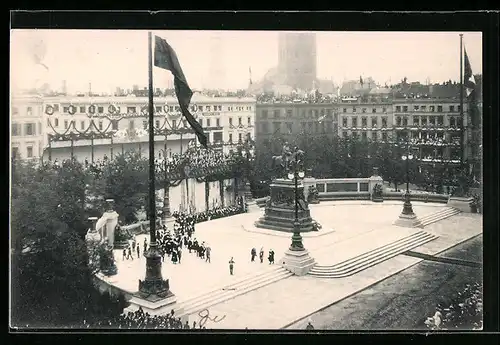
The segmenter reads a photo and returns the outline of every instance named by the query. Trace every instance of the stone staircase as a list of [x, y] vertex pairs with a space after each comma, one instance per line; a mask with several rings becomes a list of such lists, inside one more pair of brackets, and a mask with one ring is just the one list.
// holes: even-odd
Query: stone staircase
[[445, 219], [458, 214], [462, 211], [452, 207], [442, 207], [442, 209], [438, 211], [431, 214], [425, 215], [424, 217], [420, 218], [420, 221], [423, 227], [427, 226], [431, 224]]
[[174, 310], [177, 316], [184, 318], [192, 314], [197, 313], [202, 310], [234, 298], [289, 277], [294, 274], [279, 266], [272, 266], [271, 268], [257, 274], [253, 273], [238, 281], [229, 285], [218, 288], [193, 298], [188, 299], [184, 301], [180, 301]]
[[313, 267], [309, 273], [309, 275], [320, 278], [341, 278], [350, 276], [362, 271], [373, 266], [419, 246], [436, 239], [438, 237], [423, 231], [419, 231], [411, 235], [383, 246], [334, 265], [326, 266], [317, 265]]

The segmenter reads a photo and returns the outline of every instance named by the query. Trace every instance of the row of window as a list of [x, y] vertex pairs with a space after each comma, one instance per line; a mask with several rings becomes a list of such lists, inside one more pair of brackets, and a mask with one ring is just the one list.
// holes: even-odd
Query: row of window
[[[368, 139], [368, 133], [365, 131], [361, 132], [354, 132], [351, 133], [351, 137], [355, 139], [360, 137], [360, 133], [361, 133], [361, 138], [365, 140]], [[370, 139], [373, 140], [378, 140], [378, 133], [376, 132], [371, 132], [370, 135]], [[383, 141], [387, 141], [388, 137], [388, 133], [386, 132], [382, 132], [381, 135], [382, 135], [382, 139]], [[343, 130], [342, 135], [343, 138], [347, 138], [349, 135], [348, 131], [344, 131]]]
[[[367, 108], [361, 108], [361, 112], [364, 113], [368, 112], [367, 111]], [[387, 113], [387, 108], [385, 107], [382, 108], [382, 113]], [[356, 113], [357, 112], [357, 108], [355, 107], [352, 108], [352, 113]], [[372, 113], [377, 113], [377, 108], [372, 108]], [[347, 108], [343, 108], [343, 113], [347, 113], [349, 111], [347, 111], [348, 109]]]
[[[11, 126], [11, 135], [14, 136], [23, 136], [21, 135], [30, 136], [37, 135], [37, 129], [36, 131], [37, 124], [35, 123], [25, 123], [24, 126], [21, 124], [16, 123], [12, 123]], [[40, 136], [41, 132], [41, 123], [38, 123], [38, 133]]]
[[[427, 126], [428, 124], [432, 125], [443, 126], [444, 124], [444, 116], [428, 116], [430, 117], [412, 116], [413, 125], [422, 126]], [[398, 116], [396, 119], [396, 126], [408, 126], [409, 120], [405, 117], [403, 118]], [[449, 126], [453, 127], [458, 126], [460, 122], [460, 118], [457, 116], [451, 116], [449, 119]]]
[[[334, 109], [302, 109], [300, 113], [302, 118], [313, 117], [326, 116], [326, 115], [330, 116], [334, 113]], [[293, 116], [293, 109], [274, 109], [272, 112], [274, 118], [281, 118], [282, 113], [289, 118]], [[269, 116], [269, 110], [261, 110], [261, 115], [262, 119], [267, 119]]]
[[[436, 106], [434, 105], [429, 105], [427, 109], [427, 105], [414, 105], [413, 107], [413, 111], [419, 111], [426, 112], [424, 111], [435, 112], [437, 108], [437, 112], [443, 112], [443, 106], [441, 105]], [[395, 109], [396, 112], [408, 112], [409, 107], [405, 105], [406, 106], [396, 106]], [[460, 108], [461, 109], [460, 105], [457, 106], [453, 105], [449, 105], [448, 107], [448, 111], [451, 112], [456, 112], [454, 111], [460, 112]]]
[[[372, 117], [371, 120], [372, 127], [374, 127], [378, 126], [378, 118], [376, 117]], [[361, 118], [361, 127], [368, 127], [367, 122], [368, 122], [366, 117], [362, 117], [364, 118]], [[382, 117], [381, 119], [383, 128], [387, 127], [388, 122], [388, 118], [386, 117]], [[352, 123], [352, 127], [357, 127], [358, 123], [358, 118], [356, 117], [352, 117], [351, 122]], [[342, 120], [342, 124], [343, 128], [348, 126], [348, 118], [343, 116]]]
[[[20, 151], [18, 147], [12, 147], [12, 152], [11, 150], [12, 157], [18, 159], [22, 158]], [[33, 146], [27, 146], [26, 149], [26, 158], [32, 158], [34, 157], [34, 153]]]
[[[211, 118], [206, 118], [204, 122], [202, 118], [198, 119], [201, 126], [204, 126], [210, 128], [212, 124]], [[104, 130], [104, 126], [102, 120], [95, 123], [94, 120], [91, 120], [100, 131]], [[83, 119], [80, 123], [80, 130], [87, 130], [87, 122]], [[118, 120], [112, 120], [112, 130], [118, 130]], [[59, 118], [54, 118], [53, 126], [57, 128], [59, 125]], [[134, 120], [129, 120], [129, 128], [134, 129], [135, 127]], [[69, 120], [64, 120], [64, 129], [68, 129], [70, 122]], [[215, 118], [215, 127], [221, 127], [219, 118]], [[177, 120], [171, 120], [172, 128], [177, 128]], [[161, 125], [162, 121], [156, 119], [155, 125], [158, 129]], [[243, 125], [243, 121], [240, 116], [238, 119], [238, 125], [241, 126]], [[247, 125], [251, 127], [251, 117], [247, 117]], [[146, 129], [148, 126], [148, 122], [146, 119], [143, 123], [143, 127]], [[232, 118], [229, 118], [229, 126], [234, 126]], [[47, 119], [47, 123], [50, 124], [50, 119]], [[20, 135], [18, 134], [12, 134], [15, 135]]]
[[[310, 122], [302, 121], [300, 124], [300, 131], [306, 131], [320, 133], [329, 133], [337, 131], [337, 125], [334, 125], [332, 130], [332, 122]], [[285, 130], [283, 134], [291, 134], [294, 132], [293, 127], [294, 122], [284, 122], [286, 123], [278, 122], [272, 122], [272, 134], [281, 134], [282, 124], [286, 125], [285, 126]], [[261, 125], [261, 132], [264, 134], [270, 134], [269, 123], [263, 122]]]
[[[222, 111], [222, 106], [218, 105], [212, 105], [214, 106], [207, 105], [205, 106], [199, 105], [198, 108], [199, 111]], [[229, 105], [227, 108], [228, 111], [245, 111], [243, 110], [252, 111], [252, 106], [245, 106], [247, 107], [240, 106], [234, 107]], [[126, 106], [126, 112], [130, 114], [131, 113], [136, 113], [142, 107], [134, 106]], [[169, 112], [179, 111], [179, 106], [169, 106]], [[81, 113], [86, 113], [86, 106], [80, 106], [76, 109]], [[97, 113], [104, 113], [104, 106], [97, 106], [96, 109]], [[158, 104], [155, 108], [155, 112], [163, 112], [163, 106], [158, 106]], [[69, 113], [69, 106], [63, 106], [63, 113]], [[55, 103], [54, 108], [55, 112], [59, 111], [59, 105]]]

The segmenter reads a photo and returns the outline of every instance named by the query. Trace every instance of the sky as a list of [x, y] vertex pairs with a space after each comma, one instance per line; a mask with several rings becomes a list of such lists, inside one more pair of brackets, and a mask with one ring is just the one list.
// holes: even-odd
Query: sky
[[[147, 86], [147, 60], [148, 56], [147, 31], [134, 30], [11, 30], [11, 81], [15, 88], [29, 88], [48, 83], [52, 89], [60, 89], [64, 79], [69, 92], [87, 92], [91, 83], [93, 92], [113, 93], [117, 87], [130, 88], [135, 84], [141, 87]], [[450, 80], [459, 80], [460, 66], [459, 33], [455, 32], [317, 32], [317, 78], [332, 80], [337, 85], [343, 81], [370, 77], [382, 85], [399, 82], [406, 76], [408, 81], [439, 82]], [[278, 31], [177, 31], [169, 30], [152, 32], [167, 40], [176, 52], [190, 86], [194, 89], [221, 87], [225, 89], [247, 88], [249, 80], [249, 70], [251, 67], [253, 81], [260, 80], [269, 69], [276, 66], [278, 61]], [[463, 32], [465, 46], [474, 73], [482, 73], [482, 34], [478, 32]], [[172, 77], [169, 71], [154, 68], [154, 87], [165, 88], [172, 84]], [[40, 61], [46, 68], [35, 62]]]

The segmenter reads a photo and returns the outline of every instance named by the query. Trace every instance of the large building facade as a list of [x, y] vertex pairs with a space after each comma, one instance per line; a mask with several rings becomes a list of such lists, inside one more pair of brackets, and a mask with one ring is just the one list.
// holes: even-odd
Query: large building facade
[[[290, 138], [303, 134], [314, 136], [322, 134], [344, 138], [348, 137], [383, 142], [404, 144], [408, 135], [410, 145], [417, 159], [423, 162], [434, 163], [445, 162], [456, 163], [460, 162], [461, 155], [468, 156], [477, 150], [467, 143], [467, 134], [464, 135], [464, 143], [461, 147], [460, 121], [461, 117], [460, 100], [453, 99], [382, 99], [363, 102], [356, 98], [348, 99], [343, 98], [337, 102], [325, 103], [258, 103], [256, 114], [256, 141], [257, 149], [264, 149], [274, 136], [280, 135]], [[468, 128], [467, 121], [468, 117], [464, 115], [464, 127]], [[467, 114], [467, 104], [464, 103], [464, 113]]]
[[43, 112], [43, 98], [31, 95], [18, 95], [11, 98], [11, 127], [10, 131], [11, 139], [11, 153], [12, 157], [24, 159], [38, 159], [42, 154], [44, 146], [44, 133], [45, 129], [42, 122]]
[[[148, 124], [147, 109], [148, 101], [147, 97], [74, 97], [58, 96], [52, 97], [18, 98], [12, 100], [13, 117], [12, 132], [12, 148], [21, 153], [20, 158], [60, 160], [73, 157], [79, 160], [99, 160], [132, 149], [138, 150], [148, 156], [148, 139], [147, 130]], [[255, 107], [255, 98], [232, 98], [206, 97], [196, 93], [192, 98], [191, 109], [204, 129], [213, 148], [228, 152], [232, 150], [241, 142], [254, 139]], [[154, 101], [155, 117], [155, 127], [159, 129], [168, 129], [166, 140], [167, 152], [163, 152], [165, 145], [165, 136], [155, 136], [155, 150], [158, 156], [184, 152], [189, 146], [197, 144], [195, 134], [181, 130], [190, 126], [180, 113], [177, 101], [174, 97], [156, 97]]]

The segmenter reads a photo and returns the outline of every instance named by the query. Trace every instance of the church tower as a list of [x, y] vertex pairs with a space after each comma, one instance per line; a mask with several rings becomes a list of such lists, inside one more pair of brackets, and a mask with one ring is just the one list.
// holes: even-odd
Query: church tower
[[283, 32], [279, 34], [279, 46], [278, 69], [280, 75], [284, 77], [286, 85], [303, 90], [310, 90], [317, 77], [316, 33], [309, 33]]

